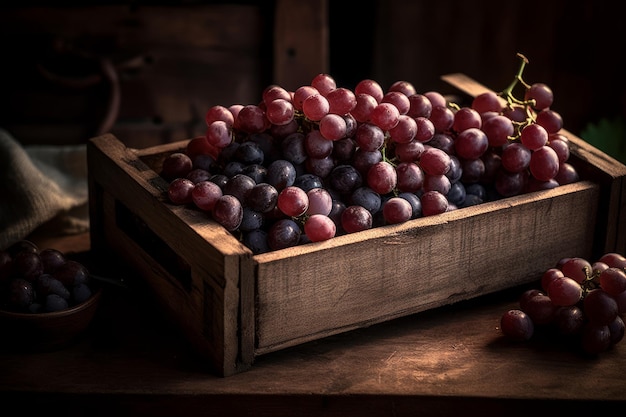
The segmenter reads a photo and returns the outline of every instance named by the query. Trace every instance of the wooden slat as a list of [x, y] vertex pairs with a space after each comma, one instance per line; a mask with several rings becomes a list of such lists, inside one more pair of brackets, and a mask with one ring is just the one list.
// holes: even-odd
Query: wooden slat
[[308, 85], [316, 74], [329, 72], [328, 15], [328, 0], [295, 1], [285, 0], [277, 0], [275, 4], [274, 39], [274, 83], [278, 84], [293, 91], [303, 85]]
[[318, 338], [486, 294], [536, 280], [541, 273], [563, 257], [578, 256], [589, 258], [592, 247], [599, 187], [592, 182], [580, 182], [551, 190], [528, 194], [410, 221], [398, 226], [376, 228], [369, 231], [340, 237], [296, 251], [286, 250], [255, 257], [259, 261], [257, 284], [257, 322], [258, 354], [265, 353]]

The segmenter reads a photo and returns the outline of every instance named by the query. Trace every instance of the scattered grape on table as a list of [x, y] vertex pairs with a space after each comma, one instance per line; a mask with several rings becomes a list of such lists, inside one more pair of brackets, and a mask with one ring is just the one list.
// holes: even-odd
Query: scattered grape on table
[[596, 355], [608, 350], [622, 340], [625, 332], [624, 315], [626, 311], [626, 257], [618, 253], [606, 253], [593, 263], [583, 258], [577, 257], [561, 259], [554, 267], [547, 270], [542, 275], [539, 288], [526, 290], [519, 298], [519, 308], [509, 310], [502, 315], [500, 323], [502, 334], [514, 341], [526, 341], [536, 336], [537, 330], [541, 328], [575, 343], [585, 354]]

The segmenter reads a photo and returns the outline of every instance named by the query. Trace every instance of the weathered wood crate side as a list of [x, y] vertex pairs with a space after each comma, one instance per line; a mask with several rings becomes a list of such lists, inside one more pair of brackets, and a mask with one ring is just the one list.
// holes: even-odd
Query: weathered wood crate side
[[[605, 253], [611, 252], [626, 253], [626, 166], [567, 130], [563, 128], [562, 132], [570, 139], [571, 156], [569, 162], [576, 167], [582, 178], [592, 180], [600, 185], [600, 194], [597, 223], [595, 234], [593, 257], [597, 258]], [[491, 89], [463, 74], [454, 73], [442, 76], [443, 80], [470, 97], [474, 97]]]
[[340, 237], [298, 249], [283, 250], [255, 256], [258, 263], [256, 325], [258, 355], [319, 338], [482, 295], [536, 280], [544, 270], [554, 266], [557, 260], [569, 256], [589, 257], [592, 249], [599, 188], [595, 184], [587, 181], [484, 204], [435, 216], [425, 217], [394, 226], [386, 226]]
[[[88, 148], [91, 230], [92, 248], [96, 250], [112, 250], [138, 269], [165, 308], [180, 326], [183, 332], [220, 374], [230, 375], [250, 366], [253, 358], [253, 324], [251, 307], [253, 303], [253, 269], [250, 251], [239, 243], [231, 234], [199, 212], [164, 203], [164, 193], [168, 185], [154, 170], [145, 165], [134, 151], [125, 147], [112, 134], [91, 139]], [[154, 151], [165, 151], [173, 147], [163, 145]]]

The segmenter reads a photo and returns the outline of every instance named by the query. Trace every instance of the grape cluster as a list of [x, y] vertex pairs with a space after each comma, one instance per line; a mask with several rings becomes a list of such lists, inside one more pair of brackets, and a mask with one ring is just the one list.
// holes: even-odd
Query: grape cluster
[[81, 263], [67, 258], [65, 254], [53, 248], [39, 249], [37, 245], [27, 240], [20, 240], [5, 250], [0, 250], [0, 309], [7, 311], [26, 313], [44, 313], [64, 310], [81, 303], [90, 298], [93, 292], [91, 277], [86, 267]]
[[594, 355], [602, 353], [623, 339], [625, 331], [624, 316], [626, 312], [626, 257], [617, 253], [607, 253], [594, 263], [579, 257], [561, 259], [556, 266], [545, 271], [542, 275], [540, 285], [542, 289], [531, 289], [524, 291], [519, 300], [519, 308], [506, 311], [501, 318], [501, 332], [511, 340], [524, 341], [531, 339], [539, 326], [562, 336], [577, 339], [584, 352]]
[[[551, 188], [579, 180], [577, 172], [569, 162], [569, 140], [562, 132], [562, 118], [551, 108], [553, 91], [544, 83], [526, 84], [521, 76], [527, 61], [522, 57], [522, 64], [512, 84], [501, 93], [488, 92], [478, 95], [470, 104], [459, 106], [437, 91], [418, 92], [409, 81], [396, 81], [386, 91], [374, 80], [362, 79], [353, 90], [338, 86], [329, 74], [317, 74], [310, 83], [291, 92], [277, 85], [270, 85], [263, 91], [261, 101], [254, 105], [212, 106], [206, 113], [207, 134], [190, 139], [185, 149], [166, 156], [160, 175], [169, 181], [168, 198], [173, 204], [190, 205], [206, 212], [257, 254], [390, 224], [395, 224], [526, 192]], [[516, 98], [513, 92], [523, 86], [523, 99]]]

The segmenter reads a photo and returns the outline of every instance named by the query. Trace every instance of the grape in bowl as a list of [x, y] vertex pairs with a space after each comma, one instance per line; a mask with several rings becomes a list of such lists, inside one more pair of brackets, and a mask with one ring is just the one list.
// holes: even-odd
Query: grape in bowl
[[58, 349], [67, 346], [76, 340], [88, 327], [95, 315], [102, 295], [102, 289], [93, 281], [86, 267], [77, 261], [69, 259], [62, 253], [53, 249], [40, 249], [34, 244], [28, 241], [19, 241], [8, 248], [0, 251], [0, 330], [3, 340], [0, 349], [23, 351], [45, 351]]

